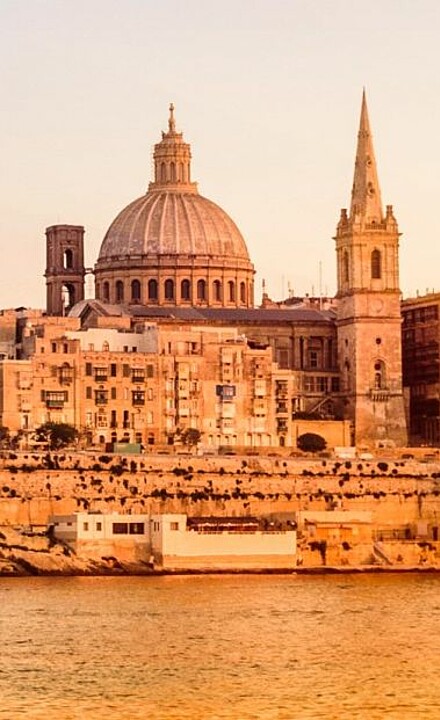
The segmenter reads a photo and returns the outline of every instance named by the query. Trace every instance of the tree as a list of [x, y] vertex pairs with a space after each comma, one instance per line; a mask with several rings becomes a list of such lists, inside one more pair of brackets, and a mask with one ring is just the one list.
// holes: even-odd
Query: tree
[[7, 427], [0, 425], [0, 447], [6, 446], [9, 442], [10, 437], [9, 430]]
[[321, 436], [317, 434], [313, 433], [304, 433], [297, 438], [297, 445], [300, 450], [307, 452], [319, 452], [325, 449], [326, 445], [326, 440]]
[[72, 444], [78, 438], [78, 433], [75, 427], [69, 424], [65, 423], [46, 422], [35, 430], [35, 439], [39, 442], [47, 442], [50, 449], [58, 449]]
[[201, 433], [198, 429], [192, 428], [187, 428], [181, 432], [180, 435], [181, 442], [185, 445], [192, 447], [196, 446], [199, 442], [201, 438]]

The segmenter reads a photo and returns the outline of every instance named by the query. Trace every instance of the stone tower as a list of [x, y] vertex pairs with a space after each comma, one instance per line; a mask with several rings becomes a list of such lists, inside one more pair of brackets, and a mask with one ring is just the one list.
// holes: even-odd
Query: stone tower
[[365, 93], [363, 95], [350, 212], [342, 210], [336, 234], [338, 296], [338, 352], [341, 374], [341, 389], [345, 405], [345, 416], [353, 422], [354, 443], [373, 445], [386, 441], [403, 447], [407, 439], [402, 384], [400, 293], [399, 284], [399, 233], [391, 204], [383, 212]]
[[84, 261], [84, 227], [72, 225], [54, 225], [46, 229], [46, 270], [45, 274], [47, 290], [47, 314], [57, 316], [66, 315], [72, 306], [79, 301], [84, 299], [84, 278], [85, 274]]

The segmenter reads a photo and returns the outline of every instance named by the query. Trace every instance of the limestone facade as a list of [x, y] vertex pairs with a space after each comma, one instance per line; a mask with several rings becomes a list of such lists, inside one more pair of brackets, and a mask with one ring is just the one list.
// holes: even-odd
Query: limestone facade
[[403, 331], [403, 382], [408, 395], [409, 430], [412, 443], [438, 446], [440, 442], [440, 356], [439, 352], [440, 342], [440, 293], [431, 293], [424, 296], [405, 299], [402, 304]]
[[[267, 344], [250, 343], [236, 328], [146, 323], [137, 330], [98, 327], [81, 330], [79, 318], [46, 318], [27, 326], [21, 345], [22, 360], [5, 360], [0, 365], [0, 423], [14, 432], [23, 431], [24, 437], [46, 422], [62, 422], [74, 425], [90, 443], [101, 445], [118, 442], [136, 442], [148, 447], [179, 443], [180, 435], [190, 428], [200, 431], [202, 445], [209, 447], [295, 447], [298, 435], [308, 431], [307, 421], [301, 418], [301, 411], [316, 405], [317, 398], [315, 385], [310, 392], [309, 381], [315, 374], [281, 368], [274, 362], [272, 348]], [[332, 446], [349, 444], [348, 422], [319, 422], [315, 427]], [[324, 383], [317, 397], [324, 401], [328, 399]]]

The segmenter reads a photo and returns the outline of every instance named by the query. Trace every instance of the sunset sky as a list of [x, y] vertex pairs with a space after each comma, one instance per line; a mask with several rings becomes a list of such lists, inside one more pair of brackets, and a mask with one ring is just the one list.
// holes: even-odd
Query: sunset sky
[[289, 283], [295, 294], [318, 293], [321, 266], [323, 293], [335, 293], [334, 234], [341, 207], [349, 206], [362, 88], [366, 90], [384, 204], [393, 204], [401, 233], [401, 286], [405, 296], [440, 288], [440, 3], [436, 0], [253, 0], [160, 0], [0, 0], [1, 159], [0, 186], [0, 307], [45, 307], [45, 227], [59, 222], [85, 225], [87, 267], [93, 267], [105, 231], [118, 212], [133, 199], [143, 194], [151, 177], [151, 149], [167, 126], [168, 104], [174, 101], [177, 128], [192, 145], [192, 179], [198, 181], [200, 193], [220, 205], [234, 219], [244, 236], [257, 271], [256, 298], [260, 299], [262, 278], [266, 279], [268, 292], [275, 300], [287, 295]]

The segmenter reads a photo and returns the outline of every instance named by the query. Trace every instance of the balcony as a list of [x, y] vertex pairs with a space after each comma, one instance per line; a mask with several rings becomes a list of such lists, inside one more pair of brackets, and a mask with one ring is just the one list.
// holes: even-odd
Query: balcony
[[108, 404], [108, 392], [106, 391], [99, 391], [95, 393], [95, 404], [100, 406]]
[[106, 382], [108, 379], [108, 372], [106, 371], [95, 371], [94, 378], [95, 382], [101, 383], [102, 382]]
[[132, 382], [135, 383], [144, 383], [145, 381], [145, 372], [142, 370], [133, 370], [132, 373]]
[[369, 396], [370, 394], [370, 399], [374, 402], [385, 402], [389, 400], [391, 394], [388, 388], [382, 389], [370, 389]]
[[46, 407], [54, 409], [58, 408], [61, 409], [64, 407], [64, 404], [67, 400], [67, 393], [63, 391], [64, 392], [50, 391], [46, 391], [44, 395], [44, 400]]
[[55, 408], [62, 409], [64, 406], [64, 401], [62, 400], [54, 400], [46, 399], [46, 407], [52, 409], [57, 409]]
[[62, 366], [59, 370], [59, 380], [60, 384], [65, 384], [63, 385], [69, 384], [73, 381], [74, 375], [74, 368], [66, 365]]
[[145, 393], [140, 391], [136, 391], [132, 393], [132, 402], [133, 406], [144, 406], [145, 404]]

